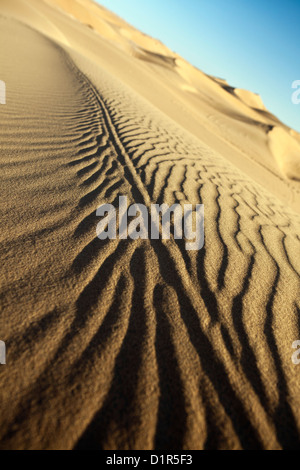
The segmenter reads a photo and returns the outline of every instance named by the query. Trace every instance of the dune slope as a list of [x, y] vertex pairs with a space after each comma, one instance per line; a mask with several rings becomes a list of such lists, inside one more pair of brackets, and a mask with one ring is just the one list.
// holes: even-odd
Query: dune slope
[[[200, 115], [195, 115], [186, 86], [198, 87], [199, 74], [181, 61], [181, 75], [164, 66], [132, 56], [99, 38], [93, 31], [45, 2], [32, 2], [38, 14], [31, 16], [27, 2], [15, 1], [4, 6], [0, 22], [0, 42], [7, 45], [1, 50], [0, 69], [8, 88], [6, 105], [0, 107], [1, 224], [0, 333], [7, 346], [7, 366], [0, 366], [0, 449], [286, 449], [300, 447], [300, 418], [299, 371], [291, 360], [293, 341], [299, 339], [299, 239], [300, 217], [295, 209], [298, 193], [297, 181], [288, 182], [279, 171], [269, 152], [270, 117], [258, 118], [256, 112], [209, 77], [202, 77], [205, 97], [197, 98]], [[105, 203], [117, 204], [120, 195], [126, 195], [130, 204], [136, 202], [149, 206], [153, 203], [205, 204], [205, 246], [199, 251], [187, 251], [181, 240], [98, 240], [96, 208]], [[263, 186], [254, 175], [258, 164], [249, 153], [244, 155], [245, 164], [237, 163], [251, 139], [264, 160], [261, 171], [268, 182]], [[151, 66], [154, 77], [144, 85], [138, 84], [149, 72]], [[151, 100], [147, 86], [160, 91], [160, 96]], [[129, 63], [139, 75], [132, 78], [124, 65]], [[165, 113], [172, 95], [177, 102]], [[83, 48], [94, 43], [95, 52]], [[161, 57], [168, 52], [152, 50]], [[178, 102], [185, 108], [180, 116]], [[277, 183], [279, 195], [272, 194]], [[220, 133], [213, 139], [216, 126]]]

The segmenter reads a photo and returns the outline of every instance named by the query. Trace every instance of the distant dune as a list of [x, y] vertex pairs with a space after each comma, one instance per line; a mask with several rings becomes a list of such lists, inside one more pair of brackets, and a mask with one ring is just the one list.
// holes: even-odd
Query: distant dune
[[281, 127], [277, 127], [279, 126], [273, 128], [269, 135], [269, 140], [270, 148], [278, 163], [278, 165], [284, 175], [288, 178], [300, 181], [300, 142], [297, 141], [291, 130], [289, 132]]
[[[112, 13], [88, 0], [2, 0], [0, 7], [0, 79], [6, 83], [6, 105], [0, 105], [1, 227], [0, 316], [0, 339], [7, 344], [7, 365], [0, 365], [0, 449], [297, 449], [300, 444], [300, 416], [299, 369], [292, 361], [292, 343], [299, 339], [300, 313], [300, 213], [300, 136], [266, 110], [259, 95], [232, 87], [225, 80], [206, 75], [155, 39], [143, 34]], [[96, 235], [96, 209], [107, 202], [116, 205], [120, 195], [126, 195], [130, 204], [205, 204], [205, 245], [200, 251], [186, 251], [182, 240], [99, 240]]]

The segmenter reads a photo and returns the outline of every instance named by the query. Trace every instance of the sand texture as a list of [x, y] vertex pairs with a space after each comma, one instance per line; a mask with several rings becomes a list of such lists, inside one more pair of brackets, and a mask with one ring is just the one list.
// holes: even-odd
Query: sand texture
[[[0, 449], [294, 449], [300, 447], [300, 367], [292, 363], [292, 343], [300, 338], [300, 213], [300, 136], [267, 111], [258, 95], [231, 87], [225, 80], [205, 75], [169, 49], [88, 0], [0, 0], [0, 79], [7, 83], [6, 105], [0, 105], [0, 223], [0, 339], [7, 345], [7, 364], [0, 367]], [[187, 251], [182, 240], [98, 240], [96, 209], [107, 202], [116, 205], [120, 195], [126, 195], [130, 204], [205, 204], [205, 245], [200, 251]]]

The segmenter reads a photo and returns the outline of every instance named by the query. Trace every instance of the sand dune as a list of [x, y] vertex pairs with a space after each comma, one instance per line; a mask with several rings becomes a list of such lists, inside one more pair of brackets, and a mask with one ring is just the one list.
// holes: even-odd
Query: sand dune
[[300, 143], [293, 137], [293, 133], [288, 133], [285, 129], [278, 127], [274, 127], [269, 134], [269, 144], [272, 152], [275, 157], [282, 172], [287, 178], [294, 179], [300, 181]]
[[[0, 337], [7, 345], [7, 366], [0, 366], [0, 449], [276, 449], [300, 448], [299, 370], [291, 361], [293, 341], [299, 339], [300, 290], [299, 277], [299, 136], [266, 111], [257, 95], [235, 89], [219, 79], [205, 75], [158, 42], [139, 32], [112, 14], [87, 0], [75, 1], [3, 0], [0, 10], [1, 79], [7, 84], [6, 106], [0, 106], [1, 224]], [[96, 235], [96, 209], [103, 203], [117, 204], [119, 195], [126, 195], [130, 203], [143, 203], [148, 209], [152, 203], [205, 204], [205, 245], [200, 251], [186, 251], [182, 240], [99, 240]]]

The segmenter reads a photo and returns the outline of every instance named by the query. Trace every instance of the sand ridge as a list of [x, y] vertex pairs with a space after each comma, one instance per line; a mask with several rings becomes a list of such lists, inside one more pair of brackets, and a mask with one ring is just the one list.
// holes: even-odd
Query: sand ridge
[[[4, 6], [0, 22], [0, 41], [8, 45], [0, 56], [2, 78], [8, 85], [7, 104], [0, 107], [1, 223], [1, 297], [0, 332], [7, 345], [8, 361], [0, 370], [1, 419], [0, 448], [14, 449], [213, 449], [295, 448], [299, 446], [299, 372], [291, 360], [291, 344], [299, 337], [299, 235], [300, 216], [295, 210], [299, 184], [286, 178], [294, 174], [294, 165], [284, 177], [278, 165], [286, 148], [273, 144], [280, 154], [275, 160], [269, 141], [297, 140], [282, 126], [226, 91], [217, 81], [201, 73], [178, 57], [175, 61], [181, 72], [161, 64], [162, 56], [169, 54], [158, 43], [150, 53], [160, 57], [160, 62], [130, 55], [77, 20], [52, 7], [54, 3], [80, 17], [84, 9], [97, 7], [90, 2], [32, 2], [33, 7], [54, 26], [42, 33], [44, 19], [37, 27], [30, 14], [21, 20], [28, 2], [17, 0]], [[205, 204], [205, 246], [198, 252], [187, 252], [181, 240], [99, 240], [96, 235], [96, 208], [103, 203], [116, 204], [119, 195], [126, 195], [130, 203]], [[120, 20], [113, 20], [106, 11], [103, 20], [127, 28]], [[267, 182], [263, 186], [255, 175], [257, 165]], [[137, 46], [150, 49], [151, 39]], [[255, 161], [257, 148], [262, 161]]]

